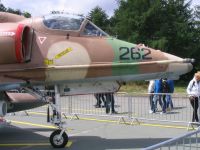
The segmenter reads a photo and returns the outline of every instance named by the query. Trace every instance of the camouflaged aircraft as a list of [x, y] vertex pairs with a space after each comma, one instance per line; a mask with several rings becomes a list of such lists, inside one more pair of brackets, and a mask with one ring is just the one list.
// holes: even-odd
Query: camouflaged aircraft
[[[52, 14], [41, 17], [31, 18], [25, 18], [22, 16], [1, 12], [0, 15], [0, 95], [0, 115], [5, 116], [7, 112], [13, 112], [28, 109], [46, 104], [47, 101], [33, 88], [38, 85], [53, 86], [55, 91], [55, 102], [48, 101], [56, 112], [51, 119], [53, 124], [57, 125], [60, 128], [51, 134], [50, 139], [51, 144], [55, 147], [64, 147], [68, 140], [67, 134], [64, 132], [65, 128], [61, 122], [60, 95], [64, 93], [68, 95], [93, 93], [116, 92], [120, 88], [121, 84], [131, 81], [138, 80], [143, 80], [165, 78], [177, 79], [180, 75], [184, 74], [192, 70], [192, 59], [185, 59], [157, 50], [153, 49], [142, 44], [136, 44], [130, 43], [114, 38], [110, 36], [90, 21], [82, 16], [66, 14]], [[23, 88], [28, 92], [24, 93], [13, 93], [9, 92], [10, 90]]]

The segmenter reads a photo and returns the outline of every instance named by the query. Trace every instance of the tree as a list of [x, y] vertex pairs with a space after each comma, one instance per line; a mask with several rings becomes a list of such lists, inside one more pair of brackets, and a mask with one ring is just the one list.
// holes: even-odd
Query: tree
[[21, 10], [17, 9], [16, 10], [11, 8], [7, 8], [6, 12], [13, 13], [13, 14], [22, 15], [22, 14]]
[[23, 16], [27, 18], [31, 18], [31, 14], [28, 12], [23, 12]]
[[5, 12], [6, 10], [6, 9], [2, 3], [0, 3], [0, 10], [1, 12]]
[[[152, 47], [156, 49], [160, 49], [163, 51], [185, 58], [191, 57], [196, 58], [195, 54], [198, 52], [197, 45], [197, 40], [199, 43], [199, 35], [197, 35], [197, 26], [195, 29], [194, 16], [190, 7], [190, 1], [186, 0], [125, 0], [118, 0], [119, 8], [115, 12], [113, 18], [114, 23], [111, 23], [113, 32], [117, 34], [120, 39], [126, 40], [133, 43], [143, 43], [148, 46]], [[195, 13], [199, 15], [199, 11]]]
[[120, 0], [119, 3], [119, 8], [115, 12], [114, 18], [116, 23], [113, 28], [117, 33], [121, 39], [127, 40], [131, 42], [139, 43], [141, 42], [147, 45], [159, 49], [163, 49], [161, 50], [182, 56], [184, 56], [192, 51], [188, 49], [189, 44], [192, 40], [191, 33], [193, 32], [192, 11], [190, 8], [190, 2], [186, 3], [185, 4], [186, 0], [130, 0], [124, 1]]
[[196, 5], [198, 6], [195, 6], [194, 16], [195, 20], [194, 18], [195, 26], [198, 30], [199, 28], [200, 30], [200, 5]]
[[198, 6], [195, 6], [195, 10], [194, 15], [197, 20], [200, 21], [200, 5], [196, 5]]
[[22, 12], [22, 11], [18, 9], [6, 8], [1, 2], [0, 4], [0, 11], [3, 12], [7, 12], [19, 15], [23, 15], [24, 17], [29, 18], [31, 17], [31, 14], [28, 12]]
[[104, 10], [98, 6], [97, 6], [91, 10], [88, 15], [87, 18], [103, 30], [106, 31], [108, 31], [108, 25], [109, 23], [108, 16]]
[[199, 54], [200, 47], [200, 43], [199, 45], [200, 41], [200, 5], [198, 5], [195, 7], [194, 16], [194, 25], [193, 40], [194, 38], [193, 42], [195, 46], [194, 53], [193, 51], [192, 57], [196, 59], [196, 61], [194, 65], [195, 66], [195, 70], [198, 70], [199, 72], [200, 68], [200, 63], [199, 65], [200, 57], [200, 52]]

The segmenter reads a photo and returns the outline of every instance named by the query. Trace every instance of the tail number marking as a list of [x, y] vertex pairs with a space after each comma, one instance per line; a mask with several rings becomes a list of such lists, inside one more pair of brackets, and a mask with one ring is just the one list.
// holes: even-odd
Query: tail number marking
[[125, 47], [121, 47], [119, 48], [120, 54], [119, 59], [122, 60], [149, 60], [153, 58], [151, 56], [150, 58], [151, 51], [149, 49], [141, 48], [142, 49], [133, 47], [131, 48]]

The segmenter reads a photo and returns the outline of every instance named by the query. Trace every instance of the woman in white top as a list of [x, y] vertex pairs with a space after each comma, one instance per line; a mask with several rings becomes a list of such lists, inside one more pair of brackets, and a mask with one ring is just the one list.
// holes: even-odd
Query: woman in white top
[[187, 94], [189, 95], [189, 99], [192, 107], [193, 107], [193, 111], [192, 122], [199, 122], [197, 111], [199, 106], [198, 101], [198, 99], [200, 95], [200, 72], [196, 72], [198, 73], [195, 73], [194, 78], [190, 81], [188, 86], [187, 89]]

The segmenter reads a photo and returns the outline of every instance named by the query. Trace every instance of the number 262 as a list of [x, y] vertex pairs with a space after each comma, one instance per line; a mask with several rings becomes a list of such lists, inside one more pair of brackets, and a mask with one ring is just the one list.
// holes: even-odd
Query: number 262
[[119, 58], [120, 56], [120, 60], [135, 60], [144, 59], [142, 60], [153, 59], [150, 57], [149, 56], [151, 53], [152, 52], [148, 49], [142, 49], [144, 48], [140, 49], [134, 48], [134, 47], [129, 49], [128, 47], [120, 47], [119, 49], [121, 54], [120, 54]]

